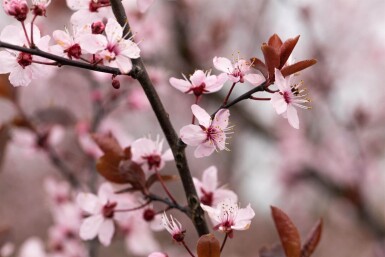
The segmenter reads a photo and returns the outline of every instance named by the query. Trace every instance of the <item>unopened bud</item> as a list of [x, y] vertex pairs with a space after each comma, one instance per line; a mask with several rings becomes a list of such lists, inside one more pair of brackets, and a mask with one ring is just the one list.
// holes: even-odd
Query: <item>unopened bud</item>
[[113, 79], [112, 81], [112, 85], [115, 89], [119, 89], [120, 87], [120, 81], [117, 79]]
[[25, 21], [26, 18], [29, 11], [29, 9], [26, 0], [3, 0], [2, 6], [7, 14], [14, 17], [19, 21], [21, 22]]
[[92, 31], [92, 34], [102, 34], [104, 32], [105, 28], [105, 26], [103, 22], [99, 21], [92, 23], [91, 27]]
[[154, 210], [150, 208], [146, 209], [143, 213], [143, 219], [148, 222], [152, 221], [154, 218], [156, 214]]

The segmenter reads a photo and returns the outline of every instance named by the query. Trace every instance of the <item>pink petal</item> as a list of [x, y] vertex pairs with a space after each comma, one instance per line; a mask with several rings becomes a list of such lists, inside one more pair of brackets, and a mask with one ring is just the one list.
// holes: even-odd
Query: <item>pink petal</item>
[[9, 80], [12, 85], [16, 87], [19, 86], [27, 86], [31, 83], [32, 77], [32, 73], [30, 67], [25, 69], [24, 69], [19, 65], [17, 65], [11, 72], [9, 76]]
[[213, 192], [216, 190], [217, 186], [217, 169], [215, 166], [211, 166], [205, 170], [202, 177], [202, 182], [205, 190], [210, 191], [208, 192]]
[[250, 83], [255, 86], [258, 86], [262, 84], [265, 80], [265, 79], [262, 75], [256, 74], [248, 74], [244, 76], [245, 80], [246, 80]]
[[101, 51], [106, 48], [107, 44], [107, 42], [106, 37], [102, 35], [86, 34], [78, 37], [78, 41], [80, 46], [82, 50], [84, 50], [88, 53], [92, 54], [96, 54], [97, 52]]
[[214, 145], [210, 144], [201, 144], [195, 149], [194, 154], [194, 155], [196, 158], [200, 158], [205, 157], [210, 155], [214, 152], [215, 148]]
[[188, 145], [192, 146], [196, 146], [205, 141], [207, 137], [206, 131], [205, 133], [202, 129], [202, 128], [196, 125], [188, 125], [183, 127], [182, 127], [180, 131], [180, 137], [182, 141]]
[[223, 72], [227, 73], [231, 73], [234, 69], [232, 63], [229, 59], [222, 57], [214, 57], [213, 62], [215, 68]]
[[85, 240], [89, 240], [94, 238], [98, 235], [99, 229], [102, 224], [104, 220], [104, 218], [101, 214], [99, 215], [94, 215], [84, 219], [80, 227], [79, 235], [81, 239]]
[[288, 91], [290, 91], [291, 90], [287, 80], [284, 78], [280, 70], [276, 69], [275, 70], [275, 83], [274, 83], [278, 88], [281, 92]]
[[201, 70], [196, 70], [193, 75], [190, 76], [190, 80], [194, 86], [200, 86], [204, 81], [206, 77], [205, 73]]
[[213, 206], [215, 206], [220, 202], [226, 199], [231, 199], [232, 202], [236, 202], [238, 201], [238, 197], [237, 196], [233, 191], [227, 189], [223, 189], [219, 188], [221, 189], [216, 189], [214, 193], [213, 204]]
[[242, 73], [245, 73], [249, 71], [250, 69], [250, 65], [245, 61], [247, 60], [242, 59], [238, 61], [234, 66], [238, 68]]
[[219, 128], [222, 130], [223, 130], [228, 127], [230, 113], [228, 109], [220, 109], [216, 114], [212, 123], [212, 127]]
[[245, 208], [243, 208], [239, 209], [236, 218], [236, 222], [239, 221], [247, 220], [251, 220], [255, 215], [255, 213], [253, 209], [251, 208], [250, 204]]
[[174, 157], [171, 149], [169, 149], [165, 151], [162, 155], [162, 159], [165, 161], [169, 161], [174, 160]]
[[98, 196], [99, 200], [103, 205], [107, 203], [108, 202], [110, 198], [114, 197], [114, 190], [111, 184], [107, 182], [103, 182], [105, 183], [101, 184], [98, 190]]
[[96, 214], [100, 213], [102, 206], [102, 205], [99, 199], [96, 195], [89, 193], [79, 193], [76, 199], [76, 202], [79, 207], [83, 210], [90, 214]]
[[68, 7], [73, 10], [85, 9], [89, 7], [89, 1], [81, 0], [66, 0], [67, 4]]
[[275, 109], [277, 113], [277, 114], [281, 114], [285, 112], [288, 108], [288, 104], [286, 102], [284, 98], [279, 92], [273, 94], [270, 101]]
[[134, 141], [131, 146], [132, 158], [133, 161], [138, 163], [140, 164], [144, 162], [142, 156], [145, 156], [153, 154], [156, 149], [155, 148], [155, 143], [151, 140], [147, 138], [141, 138]]
[[137, 44], [130, 40], [126, 40], [119, 42], [119, 48], [121, 52], [120, 54], [128, 57], [132, 59], [136, 59], [140, 57], [140, 49]]
[[199, 124], [207, 128], [210, 126], [211, 122], [211, 118], [209, 114], [202, 108], [199, 106], [195, 104], [191, 106], [192, 112], [199, 122]]
[[149, 7], [153, 4], [154, 0], [137, 0], [137, 6], [139, 10], [139, 11], [143, 13], [146, 12]]
[[206, 86], [205, 89], [211, 93], [219, 91], [223, 87], [225, 82], [228, 80], [228, 75], [225, 73], [223, 73], [218, 76], [213, 75], [206, 78], [205, 82]]
[[66, 49], [72, 45], [74, 43], [72, 38], [67, 32], [60, 30], [55, 30], [53, 33], [53, 37], [56, 43], [65, 49]]
[[1, 59], [0, 66], [0, 74], [10, 73], [15, 67], [19, 66], [19, 65], [16, 60], [16, 56], [12, 55], [10, 52], [6, 51], [0, 51], [0, 61]]
[[251, 223], [252, 222], [248, 220], [246, 221], [245, 219], [244, 221], [240, 221], [235, 224], [232, 226], [231, 227], [232, 229], [237, 230], [245, 230], [249, 229]]
[[132, 62], [130, 58], [123, 55], [118, 55], [116, 58], [115, 62], [120, 71], [124, 74], [128, 74], [131, 71], [132, 67]]
[[117, 44], [120, 39], [122, 39], [123, 33], [123, 29], [120, 25], [115, 19], [111, 18], [109, 18], [105, 28], [105, 32], [109, 43], [113, 45]]
[[[173, 77], [169, 79], [169, 81], [172, 86], [177, 89], [184, 93], [188, 91], [191, 87], [191, 84], [187, 81], [183, 79], [177, 79]], [[190, 93], [192, 93], [191, 91]]]
[[101, 225], [98, 234], [98, 238], [101, 243], [105, 246], [106, 246], [110, 245], [114, 232], [114, 224], [112, 219], [105, 219]]
[[290, 105], [288, 105], [287, 110], [287, 117], [290, 125], [294, 128], [299, 129], [299, 120], [298, 116], [297, 111], [294, 106]]

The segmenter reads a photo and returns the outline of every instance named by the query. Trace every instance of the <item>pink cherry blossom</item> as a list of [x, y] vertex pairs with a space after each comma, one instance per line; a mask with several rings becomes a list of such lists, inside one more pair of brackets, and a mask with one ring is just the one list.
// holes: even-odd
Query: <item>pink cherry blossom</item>
[[201, 203], [202, 209], [207, 212], [210, 218], [214, 225], [214, 229], [227, 233], [228, 233], [231, 238], [234, 230], [246, 230], [250, 227], [251, 221], [255, 214], [249, 203], [249, 205], [245, 208], [239, 208], [237, 203], [230, 199], [226, 199], [219, 203], [215, 208], [205, 205]]
[[59, 54], [68, 56], [71, 60], [72, 58], [79, 59], [83, 53], [95, 54], [100, 51], [104, 50], [107, 45], [107, 41], [105, 37], [106, 36], [93, 34], [90, 26], [84, 26], [83, 29], [78, 31], [74, 27], [74, 35], [71, 35], [68, 30], [63, 31], [61, 30], [57, 30], [53, 32], [53, 37], [57, 45], [51, 47], [51, 51], [55, 47], [59, 47]]
[[197, 96], [204, 94], [216, 92], [220, 90], [223, 86], [223, 85], [227, 80], [227, 75], [224, 73], [218, 76], [212, 75], [208, 72], [205, 73], [201, 70], [196, 70], [193, 75], [190, 76], [190, 82], [186, 77], [183, 79], [177, 79], [173, 77], [169, 80], [170, 84], [177, 89], [185, 93], [191, 94], [193, 93]]
[[28, 5], [26, 0], [3, 0], [2, 3], [3, 8], [6, 14], [12, 16], [14, 16], [17, 20], [22, 22], [23, 21], [25, 20], [29, 11]]
[[217, 169], [215, 166], [211, 166], [203, 172], [202, 181], [194, 177], [193, 179], [195, 187], [197, 191], [200, 202], [206, 205], [211, 206], [216, 206], [220, 202], [228, 198], [232, 200], [233, 202], [237, 202], [238, 197], [233, 191], [226, 189], [222, 188], [218, 188]]
[[24, 241], [20, 248], [18, 255], [20, 257], [47, 257], [48, 255], [45, 250], [44, 248], [44, 244], [40, 238], [35, 237], [31, 237]]
[[154, 0], [137, 0], [137, 6], [139, 10], [139, 11], [143, 13], [146, 12], [149, 7], [153, 4]]
[[[28, 86], [32, 80], [46, 77], [52, 73], [52, 67], [35, 62], [43, 62], [48, 60], [46, 59], [26, 53], [10, 50], [2, 50], [0, 53], [0, 74], [10, 73], [9, 78], [10, 81], [13, 86]], [[9, 25], [2, 30], [0, 37], [0, 41], [6, 42], [17, 45], [24, 46], [28, 45], [27, 41], [21, 26]], [[48, 44], [50, 40], [49, 36], [40, 37], [40, 30], [34, 25], [34, 41], [37, 47], [43, 51], [48, 51]], [[27, 24], [28, 28], [31, 25]]]
[[148, 138], [140, 138], [133, 142], [131, 146], [132, 158], [133, 161], [141, 165], [144, 171], [150, 171], [152, 172], [161, 170], [164, 166], [166, 161], [170, 161], [174, 159], [171, 149], [169, 149], [162, 153], [163, 145], [163, 140], [160, 140], [159, 135], [155, 141]]
[[213, 62], [215, 68], [219, 70], [228, 74], [229, 79], [234, 83], [244, 83], [245, 80], [255, 86], [259, 85], [265, 81], [265, 78], [261, 75], [253, 73], [250, 73], [250, 65], [244, 59], [240, 59], [233, 64], [229, 59], [222, 57], [214, 57]]
[[275, 69], [275, 84], [278, 88], [279, 92], [274, 93], [271, 98], [271, 102], [277, 113], [278, 114], [283, 114], [288, 120], [291, 126], [297, 129], [299, 128], [299, 120], [298, 116], [297, 111], [294, 107], [299, 107], [305, 109], [311, 108], [302, 104], [311, 102], [309, 99], [305, 98], [306, 94], [302, 94], [306, 91], [304, 89], [300, 89], [301, 84], [291, 85], [291, 80], [292, 76], [284, 78], [279, 69]]
[[82, 26], [86, 24], [91, 24], [96, 21], [100, 21], [104, 19], [114, 17], [110, 4], [109, 0], [66, 0], [69, 8], [76, 11], [71, 17], [71, 23], [77, 26]]
[[76, 200], [79, 207], [91, 216], [84, 219], [80, 227], [79, 235], [81, 239], [86, 240], [94, 239], [97, 235], [99, 240], [105, 246], [110, 245], [115, 229], [114, 224], [114, 220], [120, 220], [124, 218], [126, 214], [121, 212], [115, 213], [116, 208], [125, 208], [127, 207], [121, 196], [115, 195], [112, 187], [109, 183], [105, 183], [100, 186], [97, 196], [90, 193], [81, 193], [78, 195]]
[[162, 223], [165, 229], [171, 234], [173, 239], [178, 242], [180, 242], [184, 240], [184, 235], [185, 231], [182, 226], [181, 223], [170, 215], [170, 220], [167, 216], [165, 212], [162, 216]]
[[39, 16], [46, 16], [46, 9], [49, 5], [51, 2], [51, 0], [32, 0], [32, 4], [33, 4], [32, 10], [34, 14], [34, 15]]
[[135, 43], [129, 39], [123, 39], [123, 29], [118, 22], [114, 19], [108, 19], [105, 29], [106, 34], [108, 43], [106, 49], [100, 53], [100, 57], [104, 60], [104, 64], [109, 66], [118, 68], [122, 73], [127, 74], [132, 68], [132, 63], [131, 59], [135, 59], [140, 57], [140, 50], [136, 43]]
[[192, 105], [191, 108], [194, 115], [199, 121], [199, 125], [188, 125], [183, 127], [180, 131], [180, 138], [185, 144], [197, 147], [193, 155], [197, 158], [205, 157], [210, 155], [216, 150], [229, 150], [226, 146], [226, 135], [233, 132], [228, 131], [233, 127], [228, 127], [229, 118], [230, 114], [229, 110], [225, 109], [219, 110], [215, 115], [214, 119], [212, 120], [209, 114], [203, 109], [197, 105]]

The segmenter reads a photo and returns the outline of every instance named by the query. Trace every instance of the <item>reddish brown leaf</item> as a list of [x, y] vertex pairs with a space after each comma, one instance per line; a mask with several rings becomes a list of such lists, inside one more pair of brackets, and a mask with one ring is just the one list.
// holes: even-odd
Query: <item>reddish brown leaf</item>
[[98, 134], [96, 133], [92, 135], [92, 137], [95, 142], [103, 152], [105, 154], [119, 156], [123, 156], [123, 150], [117, 140], [111, 133], [107, 134]]
[[301, 251], [301, 244], [299, 232], [288, 216], [284, 212], [278, 208], [272, 206], [271, 208], [273, 220], [274, 220], [283, 248], [287, 257], [300, 257]]
[[200, 237], [198, 241], [197, 247], [197, 251], [198, 257], [220, 257], [220, 244], [213, 234], [208, 234]]
[[134, 162], [130, 160], [121, 160], [119, 164], [119, 173], [126, 182], [132, 185], [132, 187], [139, 190], [143, 190], [145, 188], [146, 180], [144, 172], [141, 167], [141, 166]]
[[278, 68], [280, 64], [280, 59], [279, 54], [273, 47], [266, 45], [268, 44], [263, 44], [261, 48], [262, 51], [264, 56], [266, 66], [267, 66], [268, 71], [271, 82], [273, 82], [275, 68]]
[[282, 45], [280, 49], [279, 56], [280, 54], [280, 63], [279, 68], [282, 68], [288, 59], [293, 50], [296, 45], [298, 41], [300, 36], [298, 35], [297, 37], [290, 39], [286, 40]]
[[[154, 183], [158, 181], [158, 176], [157, 178], [156, 174], [152, 174], [147, 180], [146, 185], [147, 188], [150, 188]], [[175, 175], [161, 175], [161, 177], [164, 182], [173, 181], [179, 179], [179, 176]]]
[[294, 64], [282, 68], [281, 72], [284, 77], [288, 76], [295, 73], [305, 69], [317, 63], [318, 62], [314, 59], [310, 59], [312, 60], [306, 60], [300, 61]]
[[251, 67], [252, 67], [260, 71], [265, 78], [269, 77], [268, 76], [268, 71], [266, 65], [259, 59], [255, 57], [254, 57], [250, 59], [251, 63]]
[[274, 34], [269, 38], [268, 45], [273, 47], [277, 52], [279, 52], [282, 45], [282, 41], [278, 35], [276, 34]]
[[119, 171], [119, 166], [120, 162], [122, 159], [122, 157], [114, 155], [115, 154], [105, 154], [97, 160], [96, 166], [97, 172], [107, 180], [114, 183], [122, 184], [127, 183], [122, 175]]
[[321, 238], [322, 232], [323, 222], [321, 218], [313, 228], [305, 243], [302, 248], [301, 253], [301, 257], [309, 257], [312, 255], [316, 248]]

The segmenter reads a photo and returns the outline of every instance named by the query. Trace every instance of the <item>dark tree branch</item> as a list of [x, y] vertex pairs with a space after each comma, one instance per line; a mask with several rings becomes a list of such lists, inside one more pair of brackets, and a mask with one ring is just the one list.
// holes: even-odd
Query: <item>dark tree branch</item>
[[[200, 236], [209, 233], [208, 227], [204, 217], [204, 213], [200, 206], [199, 199], [197, 195], [185, 153], [185, 149], [186, 145], [179, 140], [179, 137], [175, 130], [163, 105], [151, 81], [141, 58], [133, 59], [133, 63], [136, 68], [135, 78], [139, 81], [149, 101], [168, 142], [175, 158], [176, 165], [181, 179], [187, 199], [189, 208], [190, 208], [191, 218], [197, 231]], [[124, 33], [129, 39], [132, 35], [125, 12], [123, 5], [119, 0], [111, 0], [112, 9], [117, 20], [124, 29]]]

